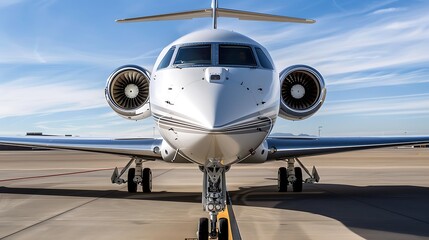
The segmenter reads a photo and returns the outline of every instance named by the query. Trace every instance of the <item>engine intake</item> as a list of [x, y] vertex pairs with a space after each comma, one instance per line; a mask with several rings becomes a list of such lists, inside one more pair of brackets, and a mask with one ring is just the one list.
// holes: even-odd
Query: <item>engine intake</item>
[[109, 77], [106, 86], [105, 95], [108, 103], [114, 111], [124, 118], [135, 120], [143, 119], [150, 116], [149, 98], [149, 94], [150, 72], [141, 67], [133, 65], [127, 65], [116, 69]]
[[319, 110], [323, 103], [326, 96], [326, 90], [324, 81], [322, 76], [318, 71], [311, 67], [304, 65], [295, 65], [285, 69], [280, 73], [281, 91], [281, 105], [279, 115], [284, 118], [291, 120], [301, 120], [310, 117]]

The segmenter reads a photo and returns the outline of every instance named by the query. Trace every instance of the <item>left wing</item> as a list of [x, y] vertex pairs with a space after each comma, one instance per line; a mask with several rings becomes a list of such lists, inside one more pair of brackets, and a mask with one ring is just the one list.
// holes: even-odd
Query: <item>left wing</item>
[[139, 157], [150, 160], [151, 159], [162, 159], [159, 149], [161, 147], [162, 139], [152, 139], [148, 138], [142, 139], [95, 139], [72, 137], [50, 137], [46, 136], [36, 137], [0, 137], [0, 144], [5, 145], [46, 148], [51, 149], [55, 149], [74, 150], [92, 152], [114, 154], [133, 157]]
[[268, 147], [270, 151], [268, 156], [268, 160], [283, 159], [308, 156], [327, 154], [351, 151], [395, 146], [408, 145], [429, 144], [429, 136], [404, 136], [402, 137], [271, 137], [267, 138]]

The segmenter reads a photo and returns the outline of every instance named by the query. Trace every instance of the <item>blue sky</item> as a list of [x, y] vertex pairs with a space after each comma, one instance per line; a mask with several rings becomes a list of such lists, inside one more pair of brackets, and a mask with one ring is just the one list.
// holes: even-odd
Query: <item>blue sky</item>
[[[135, 122], [123, 119], [111, 111], [104, 99], [104, 88], [107, 77], [116, 68], [125, 64], [138, 64], [150, 70], [157, 56], [164, 46], [187, 33], [210, 27], [210, 19], [162, 22], [121, 24], [115, 23], [115, 19], [205, 8], [210, 7], [210, 1], [192, 0], [160, 1], [138, 0], [90, 0], [0, 0], [0, 135], [16, 135], [31, 131], [37, 131], [52, 134], [69, 134], [94, 137], [102, 136], [123, 137], [152, 137], [154, 124], [152, 119]], [[239, 21], [231, 19], [220, 19], [219, 28], [237, 31], [249, 36], [268, 48], [279, 70], [295, 64], [306, 64], [315, 67], [324, 75], [328, 90], [326, 102], [320, 111], [310, 119], [295, 122], [283, 120], [277, 122], [274, 132], [317, 134], [318, 127], [322, 125], [322, 136], [429, 134], [429, 2], [422, 0], [310, 0], [274, 0], [268, 1], [246, 0], [220, 1], [220, 7], [315, 19], [317, 23], [312, 25]]]

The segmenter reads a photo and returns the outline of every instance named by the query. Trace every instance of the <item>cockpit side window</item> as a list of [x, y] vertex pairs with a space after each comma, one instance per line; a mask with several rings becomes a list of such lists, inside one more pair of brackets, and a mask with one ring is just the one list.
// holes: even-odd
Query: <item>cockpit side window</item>
[[184, 64], [205, 65], [210, 65], [211, 63], [211, 45], [206, 44], [208, 45], [200, 45], [184, 46], [179, 48], [174, 64]]
[[220, 46], [219, 44], [219, 64], [222, 65], [226, 65], [249, 66], [257, 66], [257, 64], [255, 58], [253, 54], [252, 48], [248, 46], [230, 45], [221, 44]]
[[170, 48], [160, 63], [157, 69], [158, 70], [165, 68], [167, 68], [169, 66], [174, 53], [175, 47], [171, 47], [173, 48]]
[[273, 69], [273, 67], [270, 61], [266, 55], [261, 48], [256, 48], [256, 52], [258, 57], [258, 59], [262, 67], [268, 69]]

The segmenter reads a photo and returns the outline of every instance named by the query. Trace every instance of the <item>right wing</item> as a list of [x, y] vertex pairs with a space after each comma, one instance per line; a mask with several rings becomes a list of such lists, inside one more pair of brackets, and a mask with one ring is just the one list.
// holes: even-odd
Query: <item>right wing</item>
[[271, 150], [268, 156], [268, 160], [282, 159], [327, 154], [369, 149], [387, 147], [408, 145], [429, 144], [429, 136], [401, 136], [397, 137], [268, 137], [267, 140], [268, 148]]
[[4, 137], [0, 136], [0, 144], [5, 145], [31, 147], [54, 149], [74, 150], [100, 153], [104, 153], [143, 158], [149, 160], [162, 159], [159, 149], [161, 148], [162, 139], [154, 139], [150, 138], [138, 139], [94, 139], [74, 137], [53, 137], [49, 136], [31, 137], [28, 136], [24, 137]]

